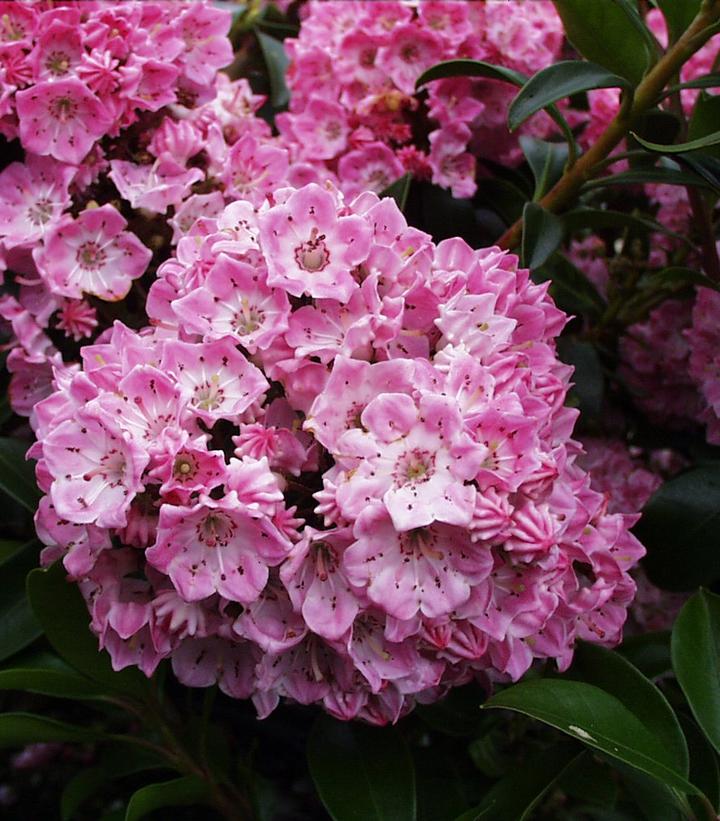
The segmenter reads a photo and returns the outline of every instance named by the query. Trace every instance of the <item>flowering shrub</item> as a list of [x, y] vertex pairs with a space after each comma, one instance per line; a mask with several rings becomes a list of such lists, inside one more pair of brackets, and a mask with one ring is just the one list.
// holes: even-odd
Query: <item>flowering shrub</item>
[[0, 748], [2, 818], [57, 817], [86, 821], [141, 818], [167, 805], [177, 817], [251, 820], [490, 818], [716, 818], [718, 813], [720, 570], [720, 483], [717, 315], [720, 308], [718, 65], [720, 0], [482, 0], [459, 2], [22, 0], [0, 3], [0, 379], [8, 394], [0, 406]]
[[570, 370], [556, 359], [553, 342], [566, 319], [512, 257], [495, 248], [475, 252], [459, 239], [439, 243], [407, 224], [394, 202], [367, 193], [347, 205], [337, 191], [311, 184], [299, 189], [280, 189], [257, 209], [239, 200], [214, 218], [202, 218], [179, 243], [177, 257], [163, 264], [147, 299], [153, 326], [136, 334], [120, 324], [83, 352], [83, 369], [59, 374], [55, 393], [37, 407], [39, 478], [46, 493], [37, 519], [47, 562], [60, 555], [91, 607], [93, 628], [119, 668], [135, 663], [148, 674], [168, 655], [181, 682], [201, 687], [217, 681], [224, 693], [252, 698], [263, 716], [285, 695], [303, 703], [319, 701], [334, 715], [383, 723], [479, 673], [517, 680], [536, 658], [553, 658], [565, 670], [576, 638], [616, 643], [635, 588], [627, 572], [643, 551], [626, 529], [632, 518], [609, 514], [574, 461], [579, 448], [568, 439], [576, 414], [563, 406]]
[[[415, 84], [424, 71], [440, 61], [460, 57], [487, 61], [529, 74], [551, 64], [559, 55], [563, 39], [562, 26], [550, 1], [510, 4], [497, 0], [479, 3], [423, 2], [414, 7], [401, 2], [358, 2], [350, 4], [334, 0], [304, 3], [299, 37], [287, 42], [289, 58], [288, 83], [292, 93], [289, 111], [276, 118], [281, 135], [294, 160], [308, 163], [332, 173], [338, 186], [350, 197], [367, 190], [378, 193], [406, 172], [451, 189], [454, 197], [470, 197], [476, 190], [476, 156], [516, 164], [521, 155], [516, 138], [510, 137], [505, 128], [506, 109], [514, 94], [512, 87], [496, 80], [455, 77], [429, 83], [425, 100], [416, 95]], [[553, 125], [545, 114], [529, 125], [529, 133], [545, 137]]]

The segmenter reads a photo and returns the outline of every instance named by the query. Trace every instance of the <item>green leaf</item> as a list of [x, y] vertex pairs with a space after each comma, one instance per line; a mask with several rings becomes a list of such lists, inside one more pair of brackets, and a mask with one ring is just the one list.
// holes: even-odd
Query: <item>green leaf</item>
[[679, 591], [692, 590], [703, 584], [709, 584], [720, 578], [720, 551], [716, 548], [720, 541], [720, 464], [709, 464], [693, 468], [665, 481], [643, 509], [643, 516], [633, 531], [648, 550], [643, 563], [650, 580], [665, 589]]
[[671, 648], [674, 671], [695, 718], [705, 734], [716, 750], [720, 752], [720, 597], [705, 590], [700, 590], [684, 606], [675, 623], [672, 634]]
[[650, 633], [644, 633], [626, 638], [618, 648], [618, 652], [622, 655], [648, 678], [655, 678], [671, 671], [672, 665], [670, 651], [670, 631], [659, 631]]
[[539, 200], [561, 177], [568, 159], [568, 146], [563, 143], [555, 143], [541, 140], [522, 134], [519, 141], [532, 172], [535, 180], [535, 189], [532, 200]]
[[651, 732], [656, 736], [672, 759], [675, 769], [686, 778], [689, 771], [689, 759], [687, 745], [676, 716], [662, 692], [623, 656], [600, 646], [581, 642], [576, 649], [573, 665], [568, 672], [569, 676], [580, 679], [599, 688], [615, 697]]
[[614, 0], [553, 0], [564, 25], [566, 36], [579, 52], [588, 59], [636, 84], [640, 82], [650, 63], [651, 56], [648, 47], [648, 38], [637, 25], [637, 13], [633, 14], [627, 6]]
[[568, 237], [583, 229], [588, 228], [596, 230], [611, 228], [636, 230], [644, 233], [651, 232], [661, 232], [687, 243], [691, 244], [690, 240], [685, 236], [670, 230], [658, 222], [645, 216], [610, 209], [582, 207], [564, 214], [563, 219]]
[[561, 743], [545, 749], [526, 760], [521, 766], [499, 781], [488, 791], [480, 804], [473, 809], [473, 818], [484, 821], [524, 821], [547, 793], [552, 789], [563, 774], [582, 754], [577, 745], [566, 743]]
[[704, 89], [720, 87], [720, 74], [708, 74], [703, 76], [681, 83], [667, 87], [663, 93], [663, 97], [669, 96], [679, 91], [686, 89]]
[[147, 692], [147, 680], [136, 668], [127, 668], [118, 672], [113, 671], [108, 654], [99, 649], [97, 638], [90, 631], [88, 610], [77, 586], [68, 582], [61, 562], [57, 562], [47, 570], [36, 569], [29, 574], [27, 582], [28, 594], [33, 610], [44, 631], [48, 640], [61, 657], [74, 669], [113, 691], [119, 691], [142, 698]]
[[415, 86], [417, 90], [427, 83], [435, 80], [453, 77], [480, 77], [508, 82], [517, 86], [523, 86], [528, 79], [527, 75], [514, 70], [482, 61], [467, 59], [455, 59], [441, 62], [424, 71], [417, 80]]
[[0, 661], [3, 661], [29, 645], [42, 634], [42, 628], [32, 611], [25, 592], [25, 577], [30, 570], [37, 566], [39, 547], [37, 540], [32, 540], [14, 551], [0, 566]]
[[113, 781], [136, 773], [168, 768], [168, 764], [153, 752], [141, 749], [128, 749], [123, 746], [121, 749], [113, 748], [103, 750], [98, 765], [81, 771], [66, 784], [61, 797], [61, 821], [72, 821], [77, 815], [77, 810], [91, 797]]
[[275, 38], [256, 29], [255, 32], [267, 67], [271, 90], [270, 97], [270, 103], [276, 109], [281, 109], [288, 104], [290, 96], [285, 77], [289, 61], [282, 41]]
[[679, 766], [674, 753], [664, 746], [662, 739], [649, 728], [615, 696], [598, 687], [584, 682], [561, 679], [538, 679], [521, 683], [500, 692], [491, 697], [484, 707], [511, 709], [549, 724], [590, 746], [629, 764], [680, 791], [690, 793], [700, 792], [687, 779]]
[[[712, 187], [712, 183], [697, 174], [661, 166], [656, 166], [612, 174], [590, 180], [584, 184], [583, 191], [590, 191], [610, 186], [621, 185], [634, 185], [652, 183], [686, 186], [690, 185], [707, 188]], [[677, 156], [677, 161], [683, 160], [683, 156]]]
[[[416, 90], [430, 81], [456, 76], [479, 77], [508, 82], [521, 88], [528, 80], [527, 75], [517, 71], [482, 61], [466, 59], [456, 59], [439, 63], [424, 72], [416, 82]], [[546, 107], [549, 114], [560, 128], [566, 141], [575, 148], [575, 138], [567, 122], [555, 105], [550, 104]]]
[[[705, 149], [705, 153], [716, 158], [720, 158], [720, 148], [716, 147], [720, 140], [717, 127], [720, 120], [720, 98], [703, 92], [698, 98], [693, 109], [688, 128], [688, 139], [701, 148]], [[687, 151], [694, 150], [688, 146]], [[703, 140], [708, 141], [701, 145]]]
[[407, 201], [413, 176], [411, 173], [407, 173], [395, 181], [381, 192], [380, 197], [390, 197], [394, 199], [399, 209], [404, 212]]
[[311, 774], [321, 800], [334, 821], [414, 821], [416, 814], [415, 779], [412, 760], [403, 739], [394, 727], [380, 728], [341, 722], [322, 716], [313, 724], [308, 743], [308, 762]]
[[558, 253], [552, 258], [551, 262], [535, 271], [533, 275], [533, 280], [538, 283], [551, 279], [550, 291], [553, 297], [560, 307], [565, 311], [576, 314], [584, 314], [593, 319], [597, 319], [605, 312], [605, 303], [595, 287], [580, 270], [573, 265], [566, 257]]
[[54, 669], [44, 669], [28, 667], [14, 667], [0, 670], [0, 690], [21, 690], [51, 696], [75, 699], [93, 699], [102, 698], [105, 694], [104, 688], [84, 677], [79, 675], [70, 668], [66, 671]]
[[135, 792], [129, 801], [125, 815], [125, 821], [138, 821], [153, 811], [161, 808], [204, 804], [208, 803], [209, 795], [209, 788], [206, 782], [194, 776], [185, 776], [179, 778], [146, 786]]
[[710, 154], [702, 153], [691, 153], [687, 154], [679, 154], [674, 156], [678, 163], [688, 168], [695, 174], [698, 182], [692, 183], [697, 186], [706, 187], [710, 188], [716, 195], [720, 194], [720, 159]]
[[28, 448], [28, 444], [18, 439], [0, 437], [0, 489], [27, 510], [34, 514], [40, 498], [40, 494], [35, 479], [34, 462], [26, 460], [25, 455]]
[[601, 363], [595, 346], [574, 336], [567, 335], [561, 337], [558, 341], [558, 352], [562, 361], [574, 367], [574, 373], [572, 378], [573, 386], [571, 390], [571, 397], [575, 399], [581, 412], [584, 416], [597, 418], [601, 416], [604, 393], [604, 377]]
[[514, 130], [532, 115], [555, 102], [568, 96], [592, 89], [614, 87], [627, 87], [628, 83], [624, 78], [608, 71], [601, 66], [586, 61], [560, 61], [538, 72], [528, 80], [511, 103], [508, 114], [508, 123], [510, 130]]
[[701, 0], [653, 0], [653, 3], [662, 11], [667, 23], [670, 35], [671, 42], [675, 42], [687, 28], [700, 10]]
[[680, 714], [679, 718], [685, 736], [687, 740], [690, 754], [690, 779], [705, 795], [713, 808], [717, 809], [720, 804], [720, 769], [716, 752], [696, 723], [689, 715]]
[[693, 269], [679, 266], [672, 266], [647, 276], [641, 281], [644, 288], [676, 290], [692, 286], [700, 286], [720, 291], [720, 285], [701, 272]]
[[561, 244], [564, 237], [564, 227], [561, 219], [534, 202], [528, 202], [523, 211], [523, 226], [521, 252], [522, 265], [533, 270], [541, 266], [548, 260]]
[[631, 817], [632, 821], [637, 821], [642, 818], [646, 821], [687, 821], [688, 816], [679, 808], [685, 803], [678, 800], [678, 795], [672, 789], [646, 774], [626, 765], [617, 763], [615, 767], [622, 776], [623, 786], [641, 812], [640, 816], [634, 813]]
[[675, 154], [704, 149], [710, 146], [714, 146], [720, 144], [720, 130], [703, 137], [685, 142], [667, 145], [651, 142], [643, 139], [636, 132], [631, 132], [632, 136], [645, 148], [656, 153], [669, 154]]
[[17, 712], [0, 714], [0, 747], [12, 747], [38, 742], [83, 742], [96, 739], [98, 734], [86, 728], [80, 727], [38, 715]]

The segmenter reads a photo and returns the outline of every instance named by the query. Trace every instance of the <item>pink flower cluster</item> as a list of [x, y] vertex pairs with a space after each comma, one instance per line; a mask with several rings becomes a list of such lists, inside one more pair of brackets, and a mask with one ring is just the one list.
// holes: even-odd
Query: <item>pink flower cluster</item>
[[[14, 411], [29, 416], [35, 403], [51, 391], [52, 368], [61, 357], [50, 336], [82, 341], [98, 333], [109, 322], [100, 305], [126, 298], [134, 281], [147, 272], [154, 249], [162, 260], [178, 237], [203, 213], [217, 212], [225, 203], [224, 188], [230, 196], [243, 195], [227, 176], [241, 177], [246, 170], [237, 155], [251, 156], [262, 172], [268, 149], [255, 150], [253, 136], [269, 140], [270, 127], [253, 115], [265, 98], [253, 95], [245, 79], [232, 83], [217, 70], [233, 58], [227, 35], [231, 16], [206, 2], [106, 2], [94, 0], [51, 6], [38, 2], [0, 3], [0, 78], [3, 90], [0, 128], [7, 137], [18, 137], [25, 152], [25, 161], [12, 163], [0, 173], [0, 266], [9, 271], [17, 289], [0, 300], [0, 316], [11, 326], [8, 365], [12, 374], [10, 397]], [[230, 147], [242, 136], [245, 140], [230, 157]], [[248, 187], [263, 188], [257, 179], [248, 177]], [[271, 175], [265, 184], [276, 184], [279, 177]], [[194, 193], [197, 185], [205, 185], [204, 193]]]
[[691, 323], [692, 302], [686, 300], [668, 299], [649, 313], [648, 319], [630, 326], [620, 340], [619, 348], [621, 364], [618, 372], [637, 405], [653, 423], [679, 429], [694, 425], [700, 419], [704, 404], [696, 383], [689, 371], [690, 344], [684, 335]]
[[692, 313], [692, 322], [685, 334], [689, 345], [689, 372], [697, 385], [704, 402], [704, 406], [700, 415], [700, 420], [707, 425], [707, 440], [713, 444], [720, 444], [720, 328], [717, 323], [720, 312], [720, 293], [707, 288], [698, 288], [695, 302]]
[[[508, 133], [505, 123], [508, 104], [517, 90], [503, 82], [455, 77], [432, 82], [427, 88], [427, 99], [415, 93], [415, 82], [424, 71], [440, 61], [460, 57], [484, 60], [530, 74], [552, 63], [558, 57], [563, 40], [563, 28], [551, 2], [509, 3], [498, 0], [476, 3], [426, 1], [415, 5], [401, 2], [330, 2], [306, 2], [299, 37], [285, 42], [290, 58], [288, 81], [291, 92], [290, 111], [277, 117], [277, 125], [293, 159], [332, 171], [337, 185], [350, 197], [367, 190], [379, 192], [407, 171], [451, 190], [455, 197], [471, 197], [476, 189], [476, 157], [487, 157], [499, 162], [516, 162], [521, 156], [517, 140]], [[553, 124], [542, 114], [531, 121], [525, 132], [546, 136]]]
[[610, 645], [618, 641], [635, 586], [628, 572], [644, 551], [628, 530], [635, 518], [613, 513], [575, 461], [580, 449], [570, 438], [577, 412], [564, 406], [571, 369], [557, 361], [554, 342], [566, 318], [508, 253], [495, 248], [474, 251], [458, 238], [434, 244], [429, 236], [408, 226], [393, 200], [365, 193], [348, 204], [334, 187], [312, 183], [300, 188], [279, 188], [264, 202], [237, 201], [196, 222], [161, 269], [147, 301], [153, 325], [137, 333], [119, 323], [82, 351], [83, 367], [56, 368], [55, 392], [37, 406], [35, 454], [43, 497], [36, 520], [47, 562], [60, 557], [87, 599], [94, 629], [118, 669], [133, 664], [150, 674], [167, 657], [180, 681], [190, 686], [217, 684], [232, 697], [252, 697], [262, 717], [284, 696], [301, 703], [321, 703], [332, 715], [384, 723], [472, 678], [518, 679], [536, 659], [553, 659], [565, 670], [578, 637]]
[[[586, 452], [578, 460], [582, 467], [589, 472], [593, 489], [606, 495], [609, 513], [639, 512], [663, 483], [663, 475], [671, 475], [683, 467], [681, 458], [674, 452], [667, 450], [653, 452], [647, 465], [642, 457], [642, 451], [637, 448], [629, 448], [620, 440], [587, 437], [581, 442]], [[630, 609], [626, 632], [631, 633], [665, 630], [670, 628], [688, 596], [662, 590], [648, 580], [642, 567], [636, 567], [632, 573], [637, 585], [637, 592]]]

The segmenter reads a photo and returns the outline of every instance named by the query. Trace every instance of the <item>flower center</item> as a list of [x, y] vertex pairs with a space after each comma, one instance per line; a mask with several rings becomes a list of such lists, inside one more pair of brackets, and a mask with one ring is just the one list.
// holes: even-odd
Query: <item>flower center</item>
[[327, 542], [321, 541], [314, 543], [315, 552], [316, 574], [321, 581], [326, 581], [329, 574], [334, 572], [337, 568], [338, 563], [337, 558], [333, 549]]
[[197, 461], [193, 455], [187, 452], [183, 452], [176, 455], [173, 467], [173, 477], [180, 481], [185, 481], [191, 479], [197, 471]]
[[231, 519], [225, 514], [221, 512], [214, 511], [206, 516], [198, 525], [196, 531], [199, 540], [208, 547], [223, 547], [228, 545], [233, 536], [235, 531], [235, 527]]
[[50, 116], [64, 123], [74, 118], [78, 108], [76, 102], [67, 96], [61, 96], [53, 99], [49, 102], [48, 109]]
[[221, 406], [224, 400], [224, 391], [220, 384], [219, 375], [216, 374], [204, 382], [196, 386], [193, 393], [193, 404], [197, 407], [203, 410], [215, 410]]
[[104, 250], [95, 241], [89, 241], [80, 246], [77, 253], [77, 260], [80, 266], [86, 270], [98, 270], [104, 266], [107, 260], [107, 256]]
[[311, 273], [319, 272], [326, 268], [330, 261], [330, 255], [325, 243], [325, 234], [318, 234], [318, 228], [313, 228], [310, 235], [309, 239], [295, 249], [295, 260], [302, 269]]
[[249, 303], [248, 299], [243, 297], [241, 305], [241, 310], [236, 313], [234, 319], [236, 329], [239, 335], [248, 335], [253, 333], [259, 329], [263, 324], [265, 319], [264, 311]]
[[52, 74], [56, 76], [62, 75], [68, 72], [70, 65], [70, 59], [66, 53], [59, 51], [53, 51], [48, 56], [45, 62], [46, 69]]
[[393, 475], [396, 485], [401, 486], [410, 484], [415, 485], [428, 481], [434, 472], [434, 454], [417, 448], [406, 452], [397, 460]]
[[29, 221], [34, 225], [38, 226], [43, 225], [48, 222], [52, 214], [52, 203], [46, 198], [41, 198], [31, 205], [28, 209], [26, 214]]
[[417, 47], [413, 44], [406, 44], [400, 51], [400, 55], [402, 60], [408, 63], [411, 63], [416, 61], [418, 57], [418, 51]]

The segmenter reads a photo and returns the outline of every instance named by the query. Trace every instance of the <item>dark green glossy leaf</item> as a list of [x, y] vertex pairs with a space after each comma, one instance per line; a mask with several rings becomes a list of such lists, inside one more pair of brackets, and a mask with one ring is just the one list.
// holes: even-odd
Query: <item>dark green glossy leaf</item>
[[290, 96], [285, 77], [289, 61], [282, 41], [260, 31], [255, 31], [267, 67], [271, 90], [270, 97], [270, 103], [276, 109], [282, 108], [288, 104]]
[[[718, 96], [702, 92], [699, 96], [693, 109], [688, 126], [688, 139], [692, 145], [696, 145], [706, 154], [718, 159], [720, 155], [718, 124], [720, 120], [720, 100]], [[688, 146], [687, 151], [694, 150]]]
[[685, 604], [674, 625], [671, 646], [674, 671], [696, 720], [716, 750], [720, 752], [720, 597], [702, 589]]
[[572, 379], [573, 385], [570, 396], [576, 403], [584, 417], [599, 417], [602, 411], [604, 391], [604, 377], [601, 363], [596, 348], [590, 343], [573, 336], [563, 336], [558, 341], [558, 352], [562, 361], [574, 367], [574, 373]]
[[706, 737], [692, 718], [688, 715], [680, 714], [679, 717], [682, 728], [687, 741], [690, 754], [690, 779], [705, 795], [712, 806], [716, 811], [720, 803], [720, 768], [718, 760], [718, 756]]
[[672, 668], [670, 649], [670, 631], [660, 631], [658, 632], [644, 633], [626, 638], [618, 648], [618, 652], [626, 658], [648, 678], [654, 678], [670, 672]]
[[670, 757], [676, 770], [686, 778], [689, 771], [689, 759], [687, 745], [676, 716], [662, 692], [625, 658], [620, 654], [594, 644], [580, 643], [576, 649], [573, 664], [568, 672], [569, 676], [580, 679], [601, 689], [617, 698], [660, 742]]
[[61, 795], [61, 821], [70, 821], [77, 817], [77, 811], [87, 800], [113, 781], [135, 773], [168, 768], [167, 763], [152, 752], [141, 749], [127, 749], [123, 747], [119, 749], [113, 748], [103, 750], [97, 766], [82, 770], [68, 782]]
[[36, 742], [82, 742], [96, 739], [98, 734], [88, 729], [52, 719], [42, 716], [19, 712], [17, 713], [0, 713], [0, 747], [14, 747]]
[[598, 230], [612, 228], [636, 230], [644, 233], [651, 232], [660, 232], [665, 233], [689, 244], [690, 240], [682, 235], [670, 230], [658, 222], [645, 216], [608, 209], [582, 207], [566, 213], [562, 217], [569, 237], [579, 230], [587, 228]]
[[694, 589], [703, 584], [709, 584], [720, 578], [720, 551], [716, 548], [720, 541], [720, 464], [698, 466], [686, 471], [666, 481], [645, 506], [642, 517], [634, 532], [649, 551], [643, 562], [651, 581], [665, 589], [682, 591]]
[[648, 39], [637, 26], [637, 21], [627, 7], [613, 0], [594, 0], [590, 3], [585, 0], [553, 0], [564, 26], [567, 37], [579, 52], [588, 59], [636, 84], [640, 82], [650, 62], [651, 56], [648, 52]]
[[[433, 80], [459, 76], [480, 77], [508, 82], [519, 87], [523, 86], [528, 79], [527, 75], [514, 70], [482, 61], [466, 59], [458, 59], [440, 62], [423, 73], [416, 82], [416, 89]], [[545, 109], [559, 127], [566, 141], [576, 149], [575, 138], [569, 125], [563, 116], [554, 104], [548, 104]]]
[[47, 570], [36, 569], [29, 574], [27, 582], [28, 596], [35, 614], [52, 646], [69, 665], [92, 680], [100, 682], [113, 691], [120, 691], [141, 698], [147, 691], [147, 679], [134, 667], [117, 672], [113, 671], [108, 654], [99, 650], [97, 638], [91, 633], [89, 625], [90, 617], [86, 606], [77, 586], [68, 582], [62, 564], [57, 562]]
[[[615, 185], [637, 185], [652, 183], [687, 186], [691, 185], [699, 187], [711, 187], [711, 183], [700, 175], [667, 167], [658, 166], [649, 168], [635, 169], [605, 176], [589, 181], [583, 186], [583, 190], [588, 191]], [[679, 161], [683, 158], [681, 155], [674, 158]]]
[[550, 290], [553, 297], [562, 309], [574, 314], [584, 314], [592, 318], [599, 318], [605, 310], [605, 303], [595, 287], [580, 270], [561, 254], [556, 254], [550, 263], [534, 272], [533, 280], [539, 283], [549, 279], [551, 283]]
[[484, 707], [511, 709], [542, 721], [601, 751], [629, 764], [678, 790], [690, 793], [699, 791], [690, 784], [679, 766], [673, 751], [666, 748], [661, 738], [649, 728], [615, 696], [598, 687], [584, 682], [561, 679], [538, 679], [518, 684], [492, 696]]
[[708, 147], [720, 144], [720, 130], [703, 137], [681, 143], [669, 145], [665, 145], [645, 140], [635, 133], [631, 132], [632, 136], [644, 147], [649, 150], [657, 153], [668, 154], [675, 154], [704, 149]]
[[716, 195], [720, 194], [720, 158], [711, 155], [711, 154], [695, 152], [696, 153], [674, 155], [674, 159], [680, 164], [695, 174], [698, 181], [692, 184], [702, 187], [710, 188]]
[[416, 83], [417, 90], [427, 83], [435, 80], [458, 76], [479, 77], [504, 81], [521, 87], [528, 79], [527, 75], [514, 70], [482, 61], [467, 59], [455, 59], [441, 62], [433, 66], [421, 74]]
[[632, 821], [687, 821], [687, 814], [682, 811], [683, 801], [678, 801], [679, 795], [666, 785], [638, 770], [616, 762], [616, 768], [622, 776], [623, 787], [632, 798], [639, 811], [632, 814]]
[[42, 634], [42, 629], [31, 608], [25, 592], [25, 578], [28, 572], [37, 565], [40, 544], [34, 540], [16, 549], [0, 566], [0, 661], [3, 661], [26, 647]]
[[390, 197], [394, 199], [399, 209], [404, 211], [409, 193], [413, 176], [411, 173], [407, 173], [394, 182], [381, 192], [380, 197]]
[[18, 439], [0, 438], [0, 489], [31, 513], [35, 512], [40, 496], [35, 480], [34, 467], [34, 462], [24, 459], [29, 445]]
[[564, 228], [562, 220], [536, 203], [528, 202], [523, 211], [523, 227], [521, 253], [522, 265], [533, 270], [543, 265], [559, 247], [564, 237]]
[[514, 130], [532, 115], [559, 100], [590, 89], [614, 87], [627, 87], [627, 80], [606, 70], [601, 66], [585, 61], [561, 61], [550, 66], [533, 75], [522, 88], [512, 102], [508, 112], [508, 124], [510, 129]]
[[208, 783], [194, 776], [185, 776], [173, 780], [149, 785], [136, 791], [129, 801], [125, 815], [125, 821], [138, 821], [146, 816], [154, 810], [172, 807], [207, 804], [209, 797]]
[[523, 762], [522, 766], [495, 784], [478, 806], [473, 809], [475, 819], [486, 821], [506, 821], [513, 819], [524, 821], [542, 799], [557, 782], [570, 765], [574, 763], [582, 753], [576, 744], [562, 743], [545, 749]]
[[652, 0], [655, 5], [661, 10], [666, 20], [672, 41], [677, 40], [682, 33], [686, 30], [700, 9], [701, 0]]
[[704, 89], [720, 87], [720, 74], [708, 74], [685, 82], [670, 86], [664, 91], [664, 96], [668, 96], [679, 91], [686, 89]]
[[537, 139], [523, 134], [520, 138], [521, 146], [535, 179], [535, 190], [533, 196], [534, 201], [540, 199], [561, 177], [568, 159], [568, 146], [563, 143], [555, 143]]
[[71, 669], [65, 671], [54, 669], [15, 667], [0, 670], [0, 690], [12, 689], [37, 693], [45, 695], [76, 699], [94, 699], [103, 697], [105, 693], [104, 688], [77, 673]]
[[675, 290], [693, 286], [700, 286], [720, 291], [720, 285], [699, 271], [685, 267], [673, 266], [647, 276], [643, 281], [643, 286], [649, 288]]
[[357, 723], [343, 723], [322, 715], [314, 724], [308, 743], [308, 762], [311, 774], [321, 800], [334, 821], [414, 821], [416, 814], [415, 779], [412, 760], [400, 733], [393, 727], [376, 728]]

